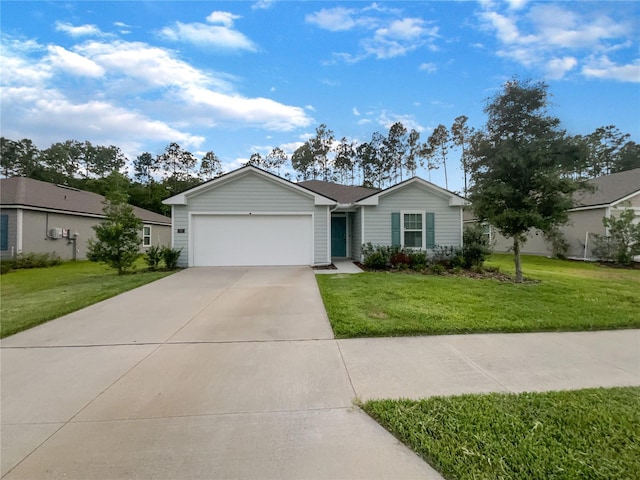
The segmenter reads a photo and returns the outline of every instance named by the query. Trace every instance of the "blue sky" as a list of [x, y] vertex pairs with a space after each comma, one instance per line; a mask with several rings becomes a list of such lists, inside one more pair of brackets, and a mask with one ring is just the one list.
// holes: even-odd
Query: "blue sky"
[[[553, 98], [551, 113], [559, 117], [570, 134], [588, 134], [600, 126], [613, 124], [640, 143], [640, 2], [539, 2], [520, 0], [505, 2], [330, 2], [261, 0], [226, 2], [117, 1], [103, 2], [1, 2], [2, 135], [13, 139], [30, 138], [41, 148], [69, 139], [119, 146], [131, 160], [144, 151], [159, 154], [172, 141], [200, 157], [211, 149], [220, 157], [226, 170], [237, 167], [256, 151], [265, 155], [276, 146], [290, 154], [324, 122], [339, 137], [367, 142], [375, 131], [385, 134], [396, 120], [421, 132], [423, 141], [440, 122], [449, 128], [456, 116], [467, 115], [471, 126], [481, 127], [485, 121], [483, 105], [512, 75], [548, 82]], [[450, 189], [461, 190], [462, 180], [455, 151], [449, 158]], [[444, 187], [444, 172], [435, 171], [431, 179]]]

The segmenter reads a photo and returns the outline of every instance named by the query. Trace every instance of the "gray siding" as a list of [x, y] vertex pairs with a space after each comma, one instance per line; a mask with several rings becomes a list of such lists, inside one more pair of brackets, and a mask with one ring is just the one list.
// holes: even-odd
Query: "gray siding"
[[361, 261], [362, 232], [361, 229], [361, 209], [359, 209], [354, 212], [349, 214], [350, 215], [351, 235], [351, 258], [357, 261]]
[[433, 212], [435, 216], [435, 244], [441, 246], [462, 246], [461, 223], [461, 207], [450, 207], [448, 199], [437, 196], [417, 185], [410, 185], [406, 187], [381, 197], [377, 206], [364, 206], [365, 224], [364, 240], [360, 243], [368, 243], [386, 245], [391, 245], [391, 212], [416, 211]]
[[[189, 249], [189, 212], [221, 212], [228, 213], [235, 212], [239, 213], [256, 212], [288, 213], [301, 212], [314, 214], [314, 262], [319, 264], [327, 262], [327, 232], [328, 206], [315, 206], [313, 198], [255, 173], [249, 171], [247, 174], [233, 178], [227, 183], [214, 184], [211, 189], [203, 191], [187, 199], [188, 206], [173, 206], [174, 230], [174, 248], [182, 248], [178, 265], [188, 267]], [[184, 229], [184, 233], [178, 234], [177, 229]]]
[[7, 236], [8, 234], [7, 250], [0, 251], [0, 258], [4, 259], [7, 258], [12, 258], [17, 252], [17, 218], [16, 209], [6, 209], [2, 208], [4, 209], [0, 209], [0, 214], [8, 216], [8, 229]]

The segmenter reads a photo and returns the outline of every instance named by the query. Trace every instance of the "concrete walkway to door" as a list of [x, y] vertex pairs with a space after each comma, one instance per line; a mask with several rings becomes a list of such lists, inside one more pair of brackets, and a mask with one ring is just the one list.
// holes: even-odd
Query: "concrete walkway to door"
[[214, 478], [259, 479], [440, 478], [439, 474], [352, 404], [355, 394], [338, 345], [333, 337], [311, 268], [193, 268], [8, 338], [2, 342], [1, 443], [2, 475], [9, 479], [71, 478], [94, 479], [141, 478], [175, 479]]

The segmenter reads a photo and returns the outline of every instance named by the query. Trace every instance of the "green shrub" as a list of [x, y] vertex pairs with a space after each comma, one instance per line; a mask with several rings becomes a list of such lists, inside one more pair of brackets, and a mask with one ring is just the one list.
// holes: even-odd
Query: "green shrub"
[[442, 267], [445, 270], [451, 269], [457, 266], [463, 266], [463, 253], [461, 248], [453, 246], [435, 246], [432, 254], [429, 260], [432, 267], [438, 265]]
[[161, 251], [162, 258], [164, 259], [165, 265], [168, 270], [173, 270], [177, 268], [177, 263], [182, 249], [173, 249], [169, 247], [163, 247]]
[[158, 246], [150, 246], [147, 250], [144, 256], [145, 261], [151, 271], [157, 271], [163, 258], [162, 247]]
[[363, 245], [362, 249], [364, 260], [363, 262], [364, 266], [370, 269], [381, 270], [387, 269], [389, 267], [392, 256], [400, 250], [396, 247], [392, 247], [384, 245], [374, 245], [369, 242], [369, 243]]
[[617, 218], [613, 216], [603, 218], [603, 224], [608, 231], [609, 236], [598, 235], [594, 235], [595, 241], [595, 246], [593, 250], [594, 255], [602, 260], [611, 261], [623, 265], [630, 265], [633, 261], [634, 256], [640, 255], [640, 224], [635, 224], [635, 211], [631, 208], [626, 208]]
[[460, 265], [466, 269], [474, 267], [482, 266], [487, 257], [491, 254], [492, 250], [490, 246], [488, 237], [485, 233], [483, 226], [479, 224], [475, 224], [465, 227], [463, 234], [462, 265]]
[[5, 274], [12, 270], [14, 268], [14, 264], [13, 260], [4, 260], [0, 261], [0, 274]]
[[425, 269], [428, 263], [427, 253], [424, 251], [416, 251], [411, 253], [410, 258], [410, 268], [416, 271], [421, 271]]
[[61, 258], [54, 252], [50, 253], [19, 253], [12, 262], [12, 269], [18, 269], [43, 268], [58, 265], [62, 262]]
[[570, 246], [564, 235], [557, 226], [548, 232], [544, 234], [544, 239], [548, 246], [550, 246], [551, 251], [553, 257], [559, 259], [566, 260], [569, 247]]

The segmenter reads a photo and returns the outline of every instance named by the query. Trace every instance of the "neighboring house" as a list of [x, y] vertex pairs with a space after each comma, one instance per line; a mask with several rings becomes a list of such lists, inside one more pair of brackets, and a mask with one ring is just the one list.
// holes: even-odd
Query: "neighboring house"
[[167, 199], [163, 202], [172, 207], [172, 247], [182, 249], [179, 266], [297, 265], [327, 265], [335, 258], [362, 260], [361, 246], [366, 243], [402, 246], [428, 250], [436, 245], [462, 246], [462, 209], [465, 199], [417, 177], [383, 190], [370, 189], [316, 181], [293, 183], [252, 166], [246, 166]]
[[[103, 210], [105, 198], [98, 194], [23, 177], [0, 178], [0, 258], [11, 258], [20, 253], [55, 253], [65, 260], [86, 258], [88, 239], [96, 237], [92, 227], [100, 223], [104, 218]], [[169, 245], [171, 240], [171, 218], [134, 206], [134, 214], [143, 222], [141, 251], [152, 245]]]
[[[605, 235], [606, 231], [602, 221], [605, 216], [617, 216], [628, 205], [636, 211], [636, 220], [640, 222], [640, 168], [599, 177], [591, 181], [595, 189], [593, 192], [585, 191], [574, 195], [574, 203], [575, 207], [569, 210], [569, 223], [561, 227], [560, 231], [569, 245], [567, 258], [592, 259], [593, 234]], [[544, 239], [542, 232], [536, 230], [532, 230], [522, 248], [521, 253], [539, 255], [552, 255], [551, 247]], [[492, 228], [487, 230], [494, 244], [494, 250], [498, 252], [505, 252], [512, 249], [512, 240], [505, 238]], [[470, 223], [475, 221], [471, 213], [465, 212], [465, 223]]]

